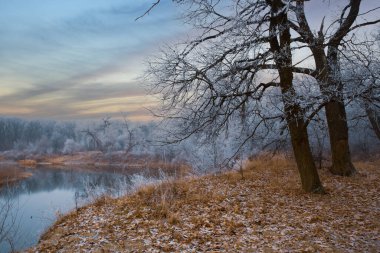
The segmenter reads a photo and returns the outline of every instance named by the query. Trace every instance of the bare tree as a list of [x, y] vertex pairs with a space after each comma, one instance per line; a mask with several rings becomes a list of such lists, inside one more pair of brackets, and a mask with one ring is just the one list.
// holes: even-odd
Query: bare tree
[[345, 84], [344, 89], [344, 93], [349, 103], [358, 103], [363, 110], [361, 116], [360, 114], [355, 116], [357, 118], [368, 118], [374, 132], [380, 141], [380, 59], [380, 34], [379, 32], [367, 38], [365, 36], [361, 36], [360, 40], [358, 39], [353, 40], [354, 43], [349, 44], [341, 51], [342, 81]]
[[[293, 77], [292, 60], [290, 27], [288, 22], [287, 5], [280, 0], [267, 0], [271, 7], [270, 34], [270, 48], [274, 55], [274, 61], [278, 69], [280, 80], [280, 85], [283, 96], [284, 106], [284, 110], [290, 133], [293, 149], [301, 179], [303, 187], [306, 191], [317, 192], [324, 192], [313, 160], [308, 137], [307, 126], [301, 105], [297, 101], [297, 95], [293, 85]], [[277, 38], [277, 33], [279, 38]]]
[[[380, 140], [380, 106], [377, 104], [371, 103], [367, 103], [366, 105], [365, 103], [366, 112], [369, 120], [372, 126], [372, 128], [376, 135], [379, 140]], [[377, 96], [376, 99], [378, 100]]]
[[130, 123], [127, 118], [127, 115], [123, 115], [123, 121], [125, 130], [126, 128], [127, 134], [127, 144], [125, 148], [125, 154], [128, 156], [131, 152], [138, 144], [138, 142], [137, 142], [134, 129], [131, 128]]
[[[325, 108], [332, 155], [332, 162], [331, 173], [346, 176], [352, 175], [356, 171], [351, 161], [348, 136], [347, 117], [344, 102], [342, 77], [339, 62], [341, 49], [349, 44], [350, 40], [344, 40], [347, 35], [355, 30], [364, 26], [378, 23], [380, 20], [375, 20], [355, 25], [355, 21], [360, 14], [359, 11], [361, 0], [350, 0], [342, 10], [340, 17], [330, 24], [324, 25], [325, 19], [321, 23], [320, 29], [317, 34], [313, 34], [309, 26], [305, 12], [304, 0], [296, 0], [294, 5], [290, 5], [295, 14], [297, 23], [290, 22], [293, 29], [301, 36], [297, 41], [307, 44], [312, 52], [316, 67], [312, 74], [318, 81], [324, 100], [320, 109]], [[337, 24], [336, 30], [331, 33], [327, 31]]]
[[102, 119], [102, 124], [101, 124], [93, 129], [90, 129], [90, 127], [87, 127], [87, 129], [81, 131], [91, 138], [92, 141], [94, 145], [95, 149], [99, 150], [104, 153], [105, 152], [115, 143], [104, 141], [102, 141], [100, 137], [99, 139], [99, 134], [101, 133], [106, 134], [107, 130], [111, 125], [110, 117], [106, 117]]
[[103, 152], [105, 151], [102, 141], [99, 138], [96, 130], [92, 130], [89, 128], [86, 129], [81, 131], [84, 133], [91, 138], [91, 139], [94, 144], [95, 149], [99, 150]]
[[18, 236], [19, 227], [20, 225], [18, 220], [19, 218], [19, 209], [18, 204], [12, 197], [12, 193], [11, 188], [6, 185], [1, 188], [0, 201], [0, 245], [2, 244], [8, 247], [12, 252], [15, 251], [15, 240], [19, 239]]
[[160, 95], [162, 100], [161, 110], [157, 115], [162, 116], [172, 124], [177, 122], [177, 127], [168, 124], [169, 143], [178, 142], [200, 132], [205, 132], [211, 138], [223, 133], [231, 123], [244, 117], [245, 124], [241, 128], [241, 134], [239, 148], [247, 144], [256, 134], [264, 129], [280, 133], [281, 123], [285, 120], [290, 133], [294, 154], [300, 174], [303, 189], [308, 192], [324, 192], [310, 150], [307, 129], [308, 122], [307, 108], [300, 104], [301, 98], [294, 87], [293, 72], [302, 73], [309, 70], [293, 66], [292, 61], [293, 52], [290, 46], [292, 41], [288, 19], [288, 4], [280, 0], [266, 1], [244, 1], [230, 2], [189, 0], [191, 8], [185, 18], [200, 32], [198, 39], [163, 50], [162, 55], [151, 61], [147, 75], [153, 86], [153, 93]]

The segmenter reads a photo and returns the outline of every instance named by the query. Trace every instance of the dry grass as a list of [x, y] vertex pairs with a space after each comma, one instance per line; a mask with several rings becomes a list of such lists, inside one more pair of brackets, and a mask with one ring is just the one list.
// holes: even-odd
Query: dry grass
[[[68, 213], [63, 215], [62, 213], [58, 212], [56, 213], [56, 217], [57, 219], [54, 224], [54, 225], [48, 228], [40, 237], [40, 241], [46, 240], [46, 239], [50, 238], [55, 237], [56, 234], [60, 235], [60, 231], [62, 231], [59, 227], [60, 225], [65, 224], [67, 223], [65, 222], [71, 222], [76, 220], [81, 212], [87, 208], [86, 206], [84, 207], [80, 207], [77, 209], [75, 209]], [[115, 201], [115, 200], [107, 196], [102, 196], [97, 199], [93, 201], [90, 205], [96, 208], [97, 207], [99, 208], [106, 205], [112, 205]]]
[[87, 152], [80, 152], [70, 155], [43, 155], [38, 157], [38, 162], [48, 164], [55, 165], [78, 164], [89, 165], [93, 165], [98, 162], [102, 160], [102, 158], [103, 154], [101, 152], [97, 151], [91, 151]]
[[[70, 220], [75, 220], [78, 216], [78, 211], [80, 210], [74, 210], [64, 215], [64, 216], [59, 213], [57, 213], [57, 222], [56, 220], [55, 224], [65, 224], [65, 221]], [[61, 230], [56, 226], [51, 226], [53, 227], [49, 227], [40, 237], [40, 241], [47, 240], [45, 239], [51, 238], [55, 235], [53, 234], [60, 234]]]
[[22, 169], [15, 167], [5, 167], [0, 170], [0, 187], [7, 184], [11, 184], [17, 181], [28, 178], [28, 177], [32, 176], [32, 173], [23, 171]]
[[64, 165], [67, 160], [68, 160], [67, 156], [55, 156], [51, 157], [46, 157], [44, 160], [43, 158], [44, 162], [54, 165]]
[[294, 162], [283, 156], [267, 156], [263, 155], [246, 163], [243, 176], [237, 172], [230, 172], [215, 176], [206, 176], [199, 178], [186, 178], [143, 187], [133, 195], [114, 200], [102, 201], [81, 209], [76, 213], [57, 222], [33, 251], [61, 252], [102, 250], [110, 252], [203, 252], [207, 251], [226, 252], [357, 252], [359, 251], [377, 252], [380, 247], [380, 201], [378, 195], [380, 187], [380, 160], [356, 163], [359, 173], [352, 177], [346, 178], [330, 175], [327, 169], [320, 170], [320, 176], [329, 194], [323, 195], [313, 195], [302, 192]]
[[18, 161], [19, 165], [26, 167], [33, 167], [37, 166], [37, 161], [35, 160], [30, 159], [26, 159], [24, 160], [20, 160]]
[[69, 155], [37, 155], [27, 159], [17, 161], [21, 166], [28, 167], [33, 167], [39, 165], [59, 166], [61, 168], [65, 166], [70, 166], [74, 165], [97, 167], [119, 166], [123, 167], [126, 166], [130, 168], [137, 169], [145, 168], [152, 169], [159, 169], [165, 172], [171, 172], [176, 171], [176, 177], [181, 178], [188, 174], [191, 169], [191, 167], [183, 163], [177, 163], [165, 162], [154, 157], [146, 155], [142, 156], [136, 156], [128, 155], [128, 156], [121, 152], [117, 152], [109, 154], [105, 154], [99, 151], [90, 151], [86, 152], [80, 152]]

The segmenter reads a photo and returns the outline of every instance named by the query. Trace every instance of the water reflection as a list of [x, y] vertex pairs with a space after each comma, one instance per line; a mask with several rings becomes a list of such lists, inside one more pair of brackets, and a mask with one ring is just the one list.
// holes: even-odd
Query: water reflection
[[[32, 172], [33, 176], [9, 187], [0, 189], [0, 223], [6, 217], [3, 227], [8, 228], [10, 226], [12, 231], [7, 233], [9, 238], [1, 238], [1, 234], [5, 232], [0, 228], [0, 252], [9, 252], [13, 249], [18, 250], [31, 246], [37, 243], [39, 237], [47, 227], [49, 227], [56, 219], [58, 214], [66, 212], [76, 207], [81, 206], [90, 201], [104, 194], [115, 196], [119, 196], [130, 189], [136, 176], [136, 171], [126, 170], [120, 170], [120, 168], [94, 171], [74, 169], [66, 169], [48, 168], [40, 167], [42, 168], [27, 169], [26, 172]], [[139, 169], [139, 174], [144, 173], [152, 178], [152, 173], [148, 171], [141, 172]]]
[[[79, 169], [75, 168], [71, 169], [63, 169], [41, 167], [34, 169], [27, 169], [24, 171], [33, 173], [33, 176], [21, 181], [17, 184], [12, 186], [13, 190], [13, 196], [16, 197], [21, 194], [34, 194], [42, 191], [47, 192], [57, 189], [71, 189], [84, 190], [85, 187], [95, 187], [109, 190], [113, 193], [118, 190], [121, 183], [129, 183], [130, 175], [134, 175], [135, 171], [121, 170], [117, 168], [112, 169], [92, 171]], [[4, 191], [0, 191], [0, 197], [4, 196]], [[151, 175], [146, 169], [143, 173], [148, 173]], [[142, 173], [140, 169], [138, 173]]]

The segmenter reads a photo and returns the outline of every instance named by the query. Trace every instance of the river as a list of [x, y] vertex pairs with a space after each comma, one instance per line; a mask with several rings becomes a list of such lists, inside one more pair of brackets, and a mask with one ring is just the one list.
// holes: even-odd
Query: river
[[146, 170], [113, 168], [90, 170], [76, 167], [70, 168], [50, 168], [45, 166], [43, 167], [31, 168], [25, 169], [25, 172], [32, 172], [32, 176], [6, 187], [0, 188], [0, 252], [11, 252], [12, 249], [18, 251], [35, 245], [38, 241], [42, 233], [61, 215], [69, 211], [86, 204], [102, 195], [120, 196], [128, 192], [136, 185], [144, 182], [147, 177], [150, 180], [160, 177], [157, 172]]

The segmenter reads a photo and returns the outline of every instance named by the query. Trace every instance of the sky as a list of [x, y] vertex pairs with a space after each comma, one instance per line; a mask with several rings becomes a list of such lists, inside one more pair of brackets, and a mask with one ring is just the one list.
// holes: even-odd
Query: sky
[[153, 99], [146, 95], [146, 89], [139, 78], [142, 75], [146, 58], [158, 50], [159, 46], [170, 41], [184, 33], [182, 22], [178, 20], [176, 6], [169, 1], [164, 1], [148, 15], [141, 19], [134, 21], [149, 8], [153, 1], [114, 0], [0, 0], [0, 115], [33, 118], [66, 119], [99, 118], [106, 116], [119, 116], [126, 113], [133, 120], [147, 120], [151, 116], [144, 108], [152, 105]]
[[[161, 45], [177, 41], [190, 30], [179, 18], [179, 8], [169, 0], [163, 0], [150, 14], [139, 20], [134, 20], [149, 8], [154, 1], [149, 0], [0, 0], [0, 116], [12, 116], [26, 118], [45, 118], [58, 120], [87, 119], [101, 118], [106, 116], [117, 117], [127, 113], [129, 119], [136, 121], [146, 121], [153, 118], [145, 108], [155, 106], [155, 100], [146, 94], [146, 87], [141, 79], [145, 66], [146, 59], [158, 51]], [[324, 15], [334, 15], [334, 8], [345, 2], [341, 0], [331, 1], [314, 0], [306, 4], [310, 14], [310, 22], [318, 27]], [[377, 0], [363, 0], [362, 11], [377, 5]]]

